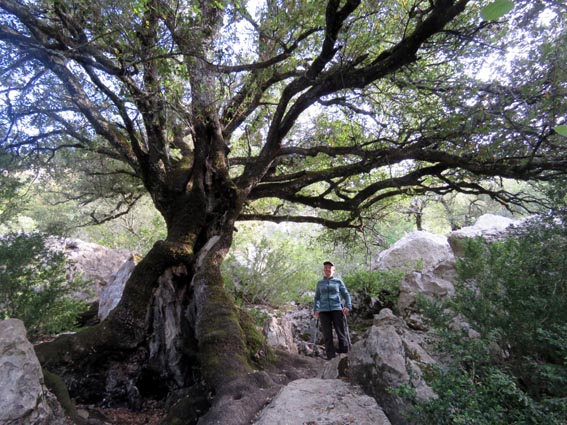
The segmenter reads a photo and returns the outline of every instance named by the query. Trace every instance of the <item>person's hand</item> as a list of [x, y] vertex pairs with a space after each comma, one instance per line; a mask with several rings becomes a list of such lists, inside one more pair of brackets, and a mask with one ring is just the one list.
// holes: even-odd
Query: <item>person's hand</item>
[[319, 317], [319, 312], [320, 311], [316, 310], [314, 312], [314, 317], [317, 318]]
[[343, 314], [345, 314], [345, 315], [349, 313], [350, 310], [346, 307], [343, 307], [342, 310]]

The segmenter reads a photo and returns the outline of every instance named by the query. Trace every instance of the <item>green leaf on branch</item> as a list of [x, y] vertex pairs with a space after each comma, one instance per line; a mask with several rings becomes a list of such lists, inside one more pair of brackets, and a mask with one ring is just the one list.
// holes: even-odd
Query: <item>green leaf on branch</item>
[[488, 21], [493, 20], [497, 20], [509, 12], [513, 9], [515, 5], [514, 1], [510, 0], [495, 0], [481, 10], [481, 15], [483, 19]]
[[564, 125], [555, 126], [553, 130], [558, 134], [562, 136], [567, 137], [567, 125], [564, 124]]

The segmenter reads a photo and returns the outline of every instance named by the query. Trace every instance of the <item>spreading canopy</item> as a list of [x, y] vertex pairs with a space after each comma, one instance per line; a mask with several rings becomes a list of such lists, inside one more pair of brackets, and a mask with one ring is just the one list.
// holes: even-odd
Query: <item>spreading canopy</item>
[[211, 209], [221, 214], [226, 205], [215, 198], [239, 198], [239, 219], [289, 220], [321, 223], [333, 227], [360, 225], [362, 211], [403, 194], [444, 193], [457, 190], [469, 193], [488, 193], [503, 202], [522, 202], [521, 198], [482, 184], [488, 178], [550, 179], [566, 172], [565, 138], [554, 131], [565, 120], [565, 31], [561, 1], [516, 1], [514, 10], [501, 17], [498, 9], [512, 2], [480, 2], [465, 0], [391, 0], [380, 2], [353, 0], [282, 2], [269, 0], [259, 6], [240, 1], [103, 0], [99, 2], [0, 0], [1, 114], [2, 149], [15, 154], [50, 158], [64, 147], [72, 151], [72, 165], [111, 184], [95, 194], [92, 183], [84, 194], [90, 198], [114, 194], [123, 207], [139, 199], [139, 190], [146, 189], [168, 222], [177, 199], [196, 189], [205, 192]]

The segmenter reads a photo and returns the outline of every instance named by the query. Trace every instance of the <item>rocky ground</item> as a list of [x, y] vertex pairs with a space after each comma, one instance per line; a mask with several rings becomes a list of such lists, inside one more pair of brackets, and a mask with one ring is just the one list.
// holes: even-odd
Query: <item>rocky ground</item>
[[[156, 403], [148, 402], [144, 406], [140, 411], [131, 410], [125, 407], [110, 408], [88, 405], [77, 405], [77, 410], [80, 416], [87, 421], [88, 425], [160, 425], [165, 418], [167, 413], [165, 409], [160, 406]], [[278, 354], [277, 360], [269, 372], [270, 375], [278, 384], [283, 385], [288, 382], [303, 378], [312, 378], [322, 375], [326, 363], [323, 359], [303, 356], [281, 351]], [[224, 409], [230, 409], [230, 406], [225, 405]]]
[[[267, 370], [254, 372], [232, 382], [217, 394], [210, 409], [198, 422], [202, 425], [235, 425], [254, 424], [264, 412], [284, 406], [296, 396], [296, 403], [307, 403], [313, 394], [324, 394], [330, 386], [336, 386], [344, 400], [356, 399], [356, 384], [347, 390], [341, 389], [341, 381], [365, 382], [365, 392], [380, 400], [380, 407], [391, 420], [403, 413], [403, 400], [383, 390], [392, 386], [411, 385], [420, 400], [429, 400], [434, 394], [421, 377], [420, 369], [436, 362], [430, 355], [422, 321], [411, 310], [417, 293], [440, 298], [451, 294], [455, 258], [464, 238], [481, 235], [490, 241], [502, 237], [505, 225], [493, 226], [500, 221], [486, 216], [487, 225], [492, 231], [487, 233], [478, 223], [474, 228], [461, 230], [444, 239], [426, 232], [417, 232], [399, 241], [379, 256], [375, 268], [410, 269], [400, 285], [400, 295], [396, 305], [389, 307], [369, 297], [357, 300], [356, 316], [352, 315], [351, 332], [353, 349], [349, 355], [345, 374], [340, 371], [341, 365], [321, 360], [320, 334], [309, 310], [296, 305], [288, 306], [282, 312], [263, 308], [272, 319], [264, 328], [269, 344], [279, 350], [278, 361]], [[76, 406], [88, 425], [126, 424], [161, 424], [168, 414], [160, 403], [147, 401], [139, 412], [125, 408], [92, 406]], [[3, 349], [10, 351], [15, 340], [24, 346], [17, 358], [24, 366], [33, 355], [22, 324], [16, 334], [11, 321], [5, 321], [6, 328], [0, 335], [5, 340]], [[24, 376], [29, 380], [28, 393], [33, 396], [42, 392], [35, 372]], [[45, 402], [38, 407], [33, 407], [36, 415], [50, 417], [58, 413]], [[8, 415], [17, 414], [14, 408], [20, 405], [4, 398], [14, 394], [8, 392], [0, 398]], [[316, 392], [309, 389], [321, 375], [321, 370], [326, 380]], [[15, 382], [12, 376], [7, 376], [1, 383], [0, 389]], [[329, 411], [346, 410], [337, 408], [334, 402], [327, 406]], [[348, 417], [337, 422], [329, 421], [322, 423], [348, 423]], [[423, 259], [416, 271], [415, 258]], [[296, 423], [321, 423], [310, 419]], [[302, 412], [311, 412], [316, 409], [305, 407]], [[31, 343], [44, 342], [48, 339], [39, 339]], [[391, 310], [402, 312], [396, 317]], [[285, 392], [285, 388], [290, 382], [294, 382]], [[312, 381], [299, 384], [295, 381]], [[32, 396], [31, 404], [36, 403]]]
[[156, 407], [152, 408], [145, 408], [140, 411], [135, 411], [125, 408], [104, 408], [91, 406], [79, 405], [77, 409], [82, 417], [88, 420], [89, 425], [159, 425], [166, 414], [165, 410]]

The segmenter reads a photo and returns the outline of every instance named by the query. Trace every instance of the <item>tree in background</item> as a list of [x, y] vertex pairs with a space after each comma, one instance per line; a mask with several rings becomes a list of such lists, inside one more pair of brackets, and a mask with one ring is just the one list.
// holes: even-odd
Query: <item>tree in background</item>
[[[504, 204], [525, 204], [534, 198], [483, 183], [496, 177], [548, 180], [565, 173], [567, 162], [562, 124], [565, 117], [565, 47], [564, 5], [559, 1], [389, 0], [381, 3], [350, 0], [263, 2], [255, 12], [240, 1], [103, 0], [95, 3], [75, 0], [20, 2], [16, 0], [0, 0], [1, 151], [29, 159], [30, 166], [48, 173], [63, 173], [75, 187], [69, 195], [87, 204], [103, 197], [113, 208], [91, 212], [96, 223], [124, 214], [147, 192], [165, 221], [167, 233], [136, 267], [125, 288], [120, 304], [101, 325], [37, 348], [41, 362], [64, 377], [74, 396], [95, 401], [125, 398], [129, 388], [143, 381], [147, 394], [159, 386], [169, 392], [203, 383], [218, 397], [231, 388], [227, 384], [250, 376], [258, 352], [244, 319], [224, 289], [220, 267], [231, 246], [236, 220], [260, 220], [316, 223], [332, 228], [364, 229], [366, 218], [399, 196], [460, 192], [487, 195]], [[498, 53], [522, 50], [494, 79], [477, 77], [485, 60], [502, 64]], [[128, 363], [128, 369], [111, 382], [117, 390], [111, 393], [106, 371]], [[221, 422], [233, 412], [212, 407], [207, 417]], [[503, 7], [515, 3], [515, 10], [503, 19]]]
[[27, 197], [26, 187], [28, 187], [30, 178], [23, 175], [22, 176], [14, 166], [10, 167], [11, 162], [11, 156], [0, 151], [0, 167], [3, 171], [0, 175], [0, 227], [5, 232], [9, 232], [14, 221], [16, 221], [21, 213]]

